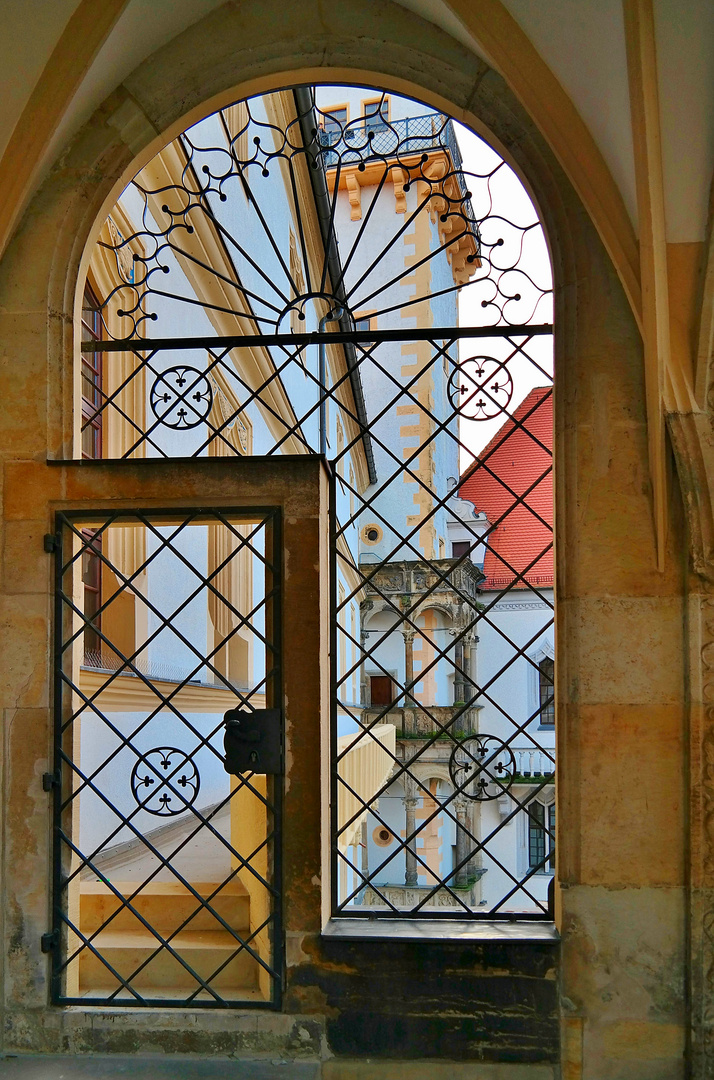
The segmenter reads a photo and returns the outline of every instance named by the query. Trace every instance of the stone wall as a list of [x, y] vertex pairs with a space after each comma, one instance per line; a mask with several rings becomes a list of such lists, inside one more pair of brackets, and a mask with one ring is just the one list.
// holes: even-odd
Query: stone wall
[[[693, 578], [695, 635], [685, 617], [686, 542], [676, 476], [671, 472], [667, 569], [656, 570], [640, 338], [619, 281], [590, 221], [548, 147], [499, 75], [447, 35], [387, 0], [285, 6], [271, 0], [223, 6], [158, 51], [114, 91], [62, 155], [26, 214], [0, 266], [0, 368], [4, 409], [0, 423], [3, 493], [2, 672], [2, 1015], [5, 1050], [275, 1052], [412, 1058], [439, 1057], [551, 1065], [558, 1057], [558, 1003], [562, 1036], [562, 1076], [570, 1080], [672, 1080], [685, 1075], [688, 866], [705, 867], [695, 877], [700, 929], [710, 927], [711, 858], [691, 857], [687, 836], [688, 762], [685, 668], [691, 664], [702, 785], [698, 805], [711, 818], [709, 734], [710, 598]], [[154, 152], [158, 133], [175, 131], [210, 105], [300, 78], [375, 82], [422, 98], [488, 130], [534, 191], [552, 246], [557, 286], [556, 439], [558, 610], [559, 836], [557, 915], [562, 934], [559, 968], [553, 946], [334, 942], [320, 937], [328, 859], [319, 829], [328, 819], [320, 783], [321, 711], [328, 683], [322, 570], [327, 565], [318, 478], [313, 476], [312, 510], [286, 501], [286, 522], [293, 531], [285, 578], [303, 591], [293, 671], [286, 686], [289, 733], [285, 850], [287, 986], [283, 1017], [205, 1012], [182, 1014], [61, 1011], [48, 1003], [48, 961], [39, 949], [50, 915], [50, 805], [41, 783], [51, 749], [51, 568], [41, 543], [55, 506], [167, 498], [125, 466], [65, 470], [43, 462], [70, 453], [75, 291], [90, 241], [129, 172]], [[697, 967], [694, 1021], [711, 1028], [711, 964]], [[206, 498], [191, 467], [172, 479], [174, 498]], [[286, 476], [243, 478], [252, 498], [275, 497]], [[700, 1076], [711, 1075], [711, 1056], [699, 1054]], [[306, 596], [315, 597], [309, 618], [304, 618]]]

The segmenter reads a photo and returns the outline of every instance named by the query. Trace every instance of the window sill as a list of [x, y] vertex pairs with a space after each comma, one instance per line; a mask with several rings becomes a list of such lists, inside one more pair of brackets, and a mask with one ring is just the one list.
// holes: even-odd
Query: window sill
[[558, 944], [560, 936], [553, 922], [548, 921], [522, 920], [518, 921], [437, 919], [355, 918], [330, 919], [322, 933], [322, 937], [334, 940], [357, 941], [403, 941], [480, 942]]

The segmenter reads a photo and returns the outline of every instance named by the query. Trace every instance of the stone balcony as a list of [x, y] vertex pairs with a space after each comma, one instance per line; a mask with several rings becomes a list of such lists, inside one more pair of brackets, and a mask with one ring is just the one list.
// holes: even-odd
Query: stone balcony
[[434, 890], [434, 885], [409, 886], [402, 884], [381, 884], [376, 882], [374, 888], [368, 886], [363, 893], [362, 907], [387, 909], [389, 903], [399, 910], [412, 911], [428, 897], [430, 897], [423, 906], [424, 910], [447, 909], [456, 916], [459, 911], [464, 912], [464, 905], [470, 909], [477, 908], [480, 904], [481, 898], [480, 879], [487, 872], [485, 868], [479, 867], [474, 872], [474, 878], [464, 887], [457, 887], [452, 884]]
[[[430, 560], [408, 560], [383, 563], [364, 585], [366, 599], [361, 607], [365, 612], [374, 606], [374, 596], [388, 598], [399, 607], [407, 610], [419, 604], [419, 596], [427, 594], [429, 606], [437, 606], [448, 609], [455, 621], [462, 614], [463, 606], [475, 607], [479, 593], [479, 586], [485, 576], [468, 558]], [[371, 565], [364, 562], [361, 566], [363, 573], [370, 573]]]
[[[475, 733], [478, 729], [478, 714], [483, 706], [472, 706], [465, 709], [463, 705], [412, 707], [390, 708], [385, 715], [381, 716], [385, 706], [374, 705], [366, 707], [362, 712], [361, 721], [366, 727], [372, 724], [381, 715], [380, 723], [394, 724], [398, 739], [412, 740], [429, 739], [435, 734], [440, 735], [441, 729], [447, 729], [451, 736], [458, 738]], [[453, 739], [444, 733], [443, 740], [453, 747]], [[457, 717], [452, 724], [453, 716]]]

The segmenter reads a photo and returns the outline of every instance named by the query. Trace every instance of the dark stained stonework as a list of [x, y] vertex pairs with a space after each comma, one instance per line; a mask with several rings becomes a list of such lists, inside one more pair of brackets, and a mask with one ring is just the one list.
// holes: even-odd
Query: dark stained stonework
[[293, 1007], [291, 999], [320, 998], [324, 1003], [328, 1048], [336, 1055], [393, 1059], [446, 1058], [490, 1062], [557, 1063], [559, 1047], [557, 975], [559, 944], [482, 943], [465, 945], [451, 942], [350, 942], [321, 939], [319, 962], [296, 968], [289, 973], [288, 1008]]

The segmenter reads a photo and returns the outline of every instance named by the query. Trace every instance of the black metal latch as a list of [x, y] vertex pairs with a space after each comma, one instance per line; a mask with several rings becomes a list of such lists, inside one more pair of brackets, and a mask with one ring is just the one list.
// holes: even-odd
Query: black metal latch
[[224, 737], [225, 760], [224, 765], [226, 772], [235, 775], [251, 772], [262, 774], [278, 774], [282, 772], [281, 733], [281, 713], [279, 709], [258, 709], [251, 711], [236, 708], [225, 713], [224, 718], [226, 726]]
[[59, 929], [54, 929], [53, 931], [45, 933], [41, 936], [41, 949], [42, 953], [48, 953], [55, 949], [59, 941]]

